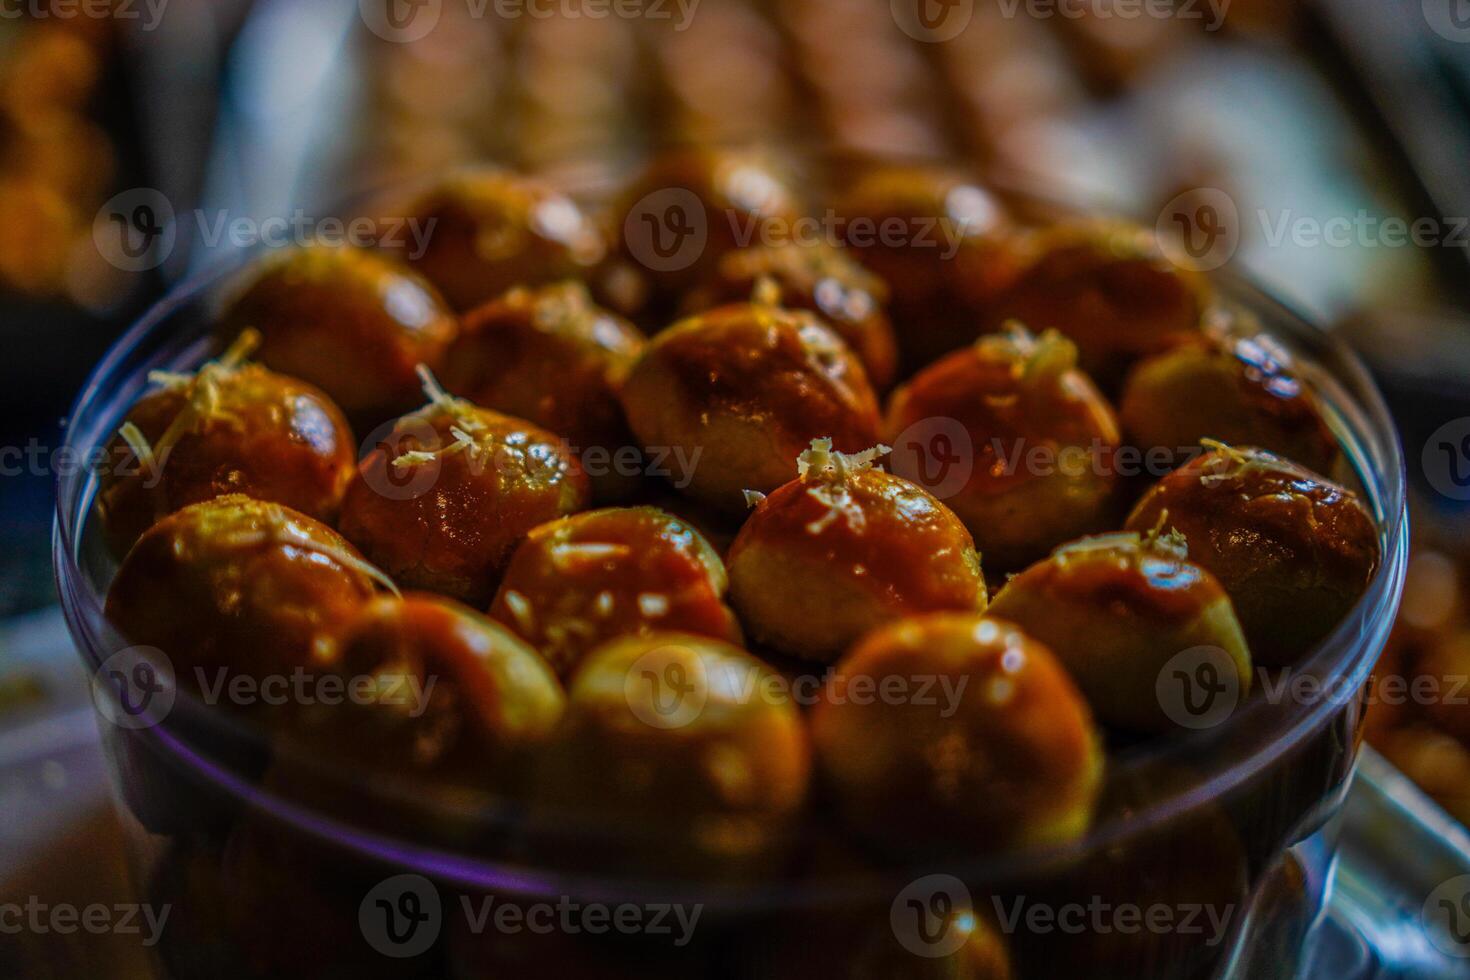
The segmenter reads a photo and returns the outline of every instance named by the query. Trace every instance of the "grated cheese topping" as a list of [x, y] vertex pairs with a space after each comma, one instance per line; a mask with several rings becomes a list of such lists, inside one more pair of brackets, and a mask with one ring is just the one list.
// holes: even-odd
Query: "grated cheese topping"
[[452, 441], [447, 445], [434, 450], [412, 450], [401, 454], [393, 459], [391, 465], [396, 469], [405, 469], [428, 464], [462, 452], [469, 453], [471, 460], [478, 463], [487, 450], [483, 443], [486, 427], [477, 406], [467, 400], [450, 395], [441, 385], [427, 366], [421, 363], [416, 366], [415, 371], [421, 381], [427, 404], [412, 415], [417, 419], [425, 419], [437, 412], [441, 412], [456, 421], [450, 430]]
[[1029, 383], [1055, 378], [1077, 367], [1078, 351], [1074, 343], [1055, 329], [1047, 329], [1039, 335], [1034, 334], [1018, 321], [1010, 320], [1005, 323], [1002, 332], [982, 336], [975, 343], [976, 349], [985, 354], [1017, 363], [1020, 380]]
[[771, 306], [779, 306], [782, 298], [781, 289], [776, 280], [768, 275], [760, 275], [756, 279], [752, 289], [751, 302], [756, 305]]
[[1188, 557], [1187, 539], [1176, 528], [1165, 532], [1161, 531], [1168, 516], [1166, 511], [1154, 529], [1146, 533], [1130, 532], [1118, 532], [1087, 537], [1058, 547], [1053, 553], [1052, 559], [1064, 567], [1071, 560], [1083, 558], [1103, 552], [1115, 552], [1120, 554], [1137, 556], [1147, 553], [1182, 560]]
[[334, 543], [319, 541], [302, 529], [292, 524], [282, 511], [272, 508], [266, 511], [265, 526], [225, 537], [224, 543], [239, 548], [262, 544], [278, 544], [294, 547], [327, 557], [344, 567], [357, 571], [401, 599], [402, 593], [392, 578], [376, 566]]
[[163, 390], [180, 393], [184, 404], [155, 444], [150, 445], [134, 424], [125, 422], [118, 432], [155, 479], [179, 440], [206, 422], [220, 420], [238, 426], [239, 419], [222, 408], [221, 386], [246, 365], [249, 355], [262, 343], [259, 331], [249, 327], [241, 332], [220, 357], [204, 364], [194, 373], [151, 371], [147, 378]]
[[1220, 454], [1221, 460], [1208, 462], [1213, 471], [1200, 476], [1201, 483], [1207, 487], [1237, 479], [1252, 469], [1269, 469], [1275, 461], [1273, 457], [1263, 453], [1238, 449], [1218, 440], [1207, 438], [1201, 440], [1201, 445]]
[[821, 517], [807, 525], [808, 534], [819, 534], [841, 517], [856, 532], [866, 524], [861, 508], [852, 497], [848, 482], [853, 476], [873, 468], [877, 459], [891, 451], [890, 447], [879, 445], [855, 454], [847, 454], [833, 450], [831, 438], [812, 439], [810, 448], [800, 454], [797, 461], [798, 479], [809, 485], [807, 493], [828, 509]]

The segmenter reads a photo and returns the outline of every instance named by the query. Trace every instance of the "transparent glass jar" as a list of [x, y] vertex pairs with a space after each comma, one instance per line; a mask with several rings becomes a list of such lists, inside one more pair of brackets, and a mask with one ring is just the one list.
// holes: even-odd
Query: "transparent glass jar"
[[[106, 591], [115, 568], [92, 519], [98, 468], [77, 468], [59, 479], [54, 562], [66, 619], [95, 685], [120, 808], [128, 818], [137, 882], [146, 900], [174, 909], [158, 951], [164, 976], [505, 976], [714, 976], [1233, 977], [1290, 976], [1322, 907], [1334, 852], [1334, 822], [1354, 767], [1370, 672], [1386, 640], [1402, 588], [1407, 542], [1403, 457], [1388, 413], [1363, 366], [1335, 340], [1245, 282], [1220, 276], [1218, 288], [1296, 352], [1316, 385], [1377, 526], [1382, 560], [1363, 599], [1296, 671], [1317, 681], [1320, 697], [1247, 700], [1224, 725], [1119, 749], [1110, 755], [1103, 804], [1089, 833], [1071, 845], [942, 862], [876, 861], [855, 851], [826, 819], [814, 815], [790, 833], [788, 865], [766, 877], [738, 882], [610, 870], [611, 864], [546, 857], [545, 847], [525, 847], [523, 816], [513, 802], [405, 784], [390, 773], [326, 766], [181, 690], [157, 718], [121, 714], [105, 676], [110, 658], [129, 648], [102, 615]], [[67, 446], [77, 459], [95, 458], [156, 369], [185, 370], [218, 351], [210, 312], [222, 275], [185, 285], [144, 317], [99, 364], [70, 415]], [[576, 854], [616, 852], [619, 841], [597, 836], [597, 814], [581, 814], [561, 828]], [[276, 779], [286, 759], [298, 778]]]

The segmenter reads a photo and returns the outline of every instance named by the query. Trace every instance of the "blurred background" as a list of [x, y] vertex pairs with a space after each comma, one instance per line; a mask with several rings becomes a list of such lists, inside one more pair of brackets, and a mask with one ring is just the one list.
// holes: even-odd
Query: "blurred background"
[[[1256, 275], [1290, 304], [1346, 335], [1371, 364], [1401, 423], [1414, 495], [1415, 556], [1391, 663], [1411, 675], [1424, 661], [1470, 663], [1465, 563], [1470, 561], [1470, 441], [1470, 1], [1452, 0], [632, 0], [6, 0], [0, 8], [0, 558], [0, 734], [31, 733], [0, 742], [0, 800], [30, 800], [39, 814], [105, 797], [87, 751], [91, 719], [53, 603], [50, 566], [51, 489], [67, 410], [91, 367], [127, 324], [174, 283], [238, 256], [222, 222], [306, 213], [320, 218], [363, 190], [487, 158], [569, 181], [605, 181], [670, 141], [766, 141], [862, 153], [941, 155], [1155, 223], [1183, 208], [1227, 239], [1229, 267]], [[1369, 738], [1459, 820], [1470, 820], [1470, 725], [1383, 709]], [[58, 847], [54, 820], [0, 828], [16, 845]], [[107, 853], [105, 821], [87, 829], [88, 846]], [[45, 868], [44, 856], [16, 847], [17, 864]], [[64, 720], [35, 735], [38, 717]]]

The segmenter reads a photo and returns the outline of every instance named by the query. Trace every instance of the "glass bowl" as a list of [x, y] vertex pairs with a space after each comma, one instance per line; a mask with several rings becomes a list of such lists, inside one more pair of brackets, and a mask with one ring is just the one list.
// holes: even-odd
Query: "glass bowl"
[[[1218, 977], [1291, 976], [1310, 927], [1323, 910], [1334, 847], [1334, 824], [1355, 764], [1369, 676], [1386, 640], [1402, 589], [1407, 543], [1403, 457], [1389, 415], [1366, 370], [1341, 344], [1244, 280], [1217, 274], [1217, 289], [1295, 351], [1320, 394], [1347, 461], [1338, 477], [1358, 484], [1377, 525], [1382, 561], [1360, 603], [1295, 671], [1313, 684], [1290, 686], [1291, 696], [1255, 694], [1223, 724], [1145, 743], [1113, 746], [1101, 809], [1089, 833], [1070, 845], [946, 860], [882, 859], [862, 853], [830, 822], [814, 816], [792, 832], [782, 867], [742, 880], [610, 869], [620, 841], [599, 836], [598, 814], [572, 814], [534, 847], [526, 845], [523, 816], [513, 802], [400, 782], [389, 773], [330, 768], [184, 692], [170, 690], [166, 711], [130, 713], [108, 675], [131, 651], [102, 615], [106, 589], [116, 569], [91, 518], [104, 446], [155, 370], [188, 370], [219, 350], [211, 313], [228, 272], [218, 272], [177, 289], [130, 330], [95, 369], [69, 416], [67, 451], [90, 465], [65, 471], [58, 484], [54, 564], [65, 617], [93, 682], [118, 798], [129, 822], [133, 864], [146, 899], [176, 910], [157, 949], [166, 976], [365, 975], [492, 977], [520, 968], [554, 976], [967, 976]], [[995, 965], [1004, 948], [1012, 974]], [[296, 779], [277, 778], [287, 760]]]

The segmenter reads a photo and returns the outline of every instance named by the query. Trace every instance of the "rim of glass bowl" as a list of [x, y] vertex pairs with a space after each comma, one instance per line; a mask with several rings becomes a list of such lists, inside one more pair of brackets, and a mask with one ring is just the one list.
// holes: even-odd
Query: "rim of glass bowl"
[[[1109, 758], [1109, 779], [1174, 762], [1197, 776], [1118, 820], [1096, 823], [1084, 836], [1062, 847], [1025, 850], [949, 862], [944, 870], [986, 880], [1006, 880], [1037, 866], [1097, 851], [1123, 838], [1180, 817], [1248, 783], [1314, 734], [1364, 686], [1387, 638], [1402, 590], [1407, 553], [1404, 456], [1385, 404], [1362, 363], [1341, 342], [1241, 276], [1220, 272], [1209, 277], [1226, 299], [1257, 316], [1262, 327], [1300, 355], [1329, 412], [1329, 420], [1361, 485], [1377, 526], [1382, 559], [1367, 590], [1355, 608], [1296, 669], [1321, 680], [1330, 695], [1310, 704], [1273, 704], [1253, 696], [1220, 726], [1129, 746]], [[782, 877], [755, 883], [640, 881], [599, 873], [552, 871], [479, 855], [470, 855], [357, 826], [270, 792], [200, 754], [169, 731], [151, 730], [178, 759], [228, 794], [306, 831], [368, 856], [464, 886], [527, 894], [575, 894], [625, 900], [632, 893], [688, 896], [738, 907], [765, 907], [786, 902], [838, 902], [851, 896], [857, 878], [869, 884], [874, 873], [796, 880]], [[174, 321], [198, 303], [208, 310], [216, 289], [241, 269], [245, 262], [205, 273], [177, 287], [127, 331], [94, 369], [69, 413], [65, 445], [74, 460], [84, 460], [109, 439], [126, 411], [148, 386], [147, 371], [195, 366], [213, 350], [210, 316], [193, 317], [181, 327]], [[97, 482], [92, 466], [77, 466], [58, 470], [54, 555], [58, 588], [67, 624], [92, 672], [111, 651], [126, 645], [108, 628], [103, 615], [104, 590], [91, 582], [81, 563], [82, 534], [93, 511]], [[211, 727], [255, 738], [259, 730], [180, 691], [177, 697]], [[909, 875], [883, 873], [894, 881]]]

